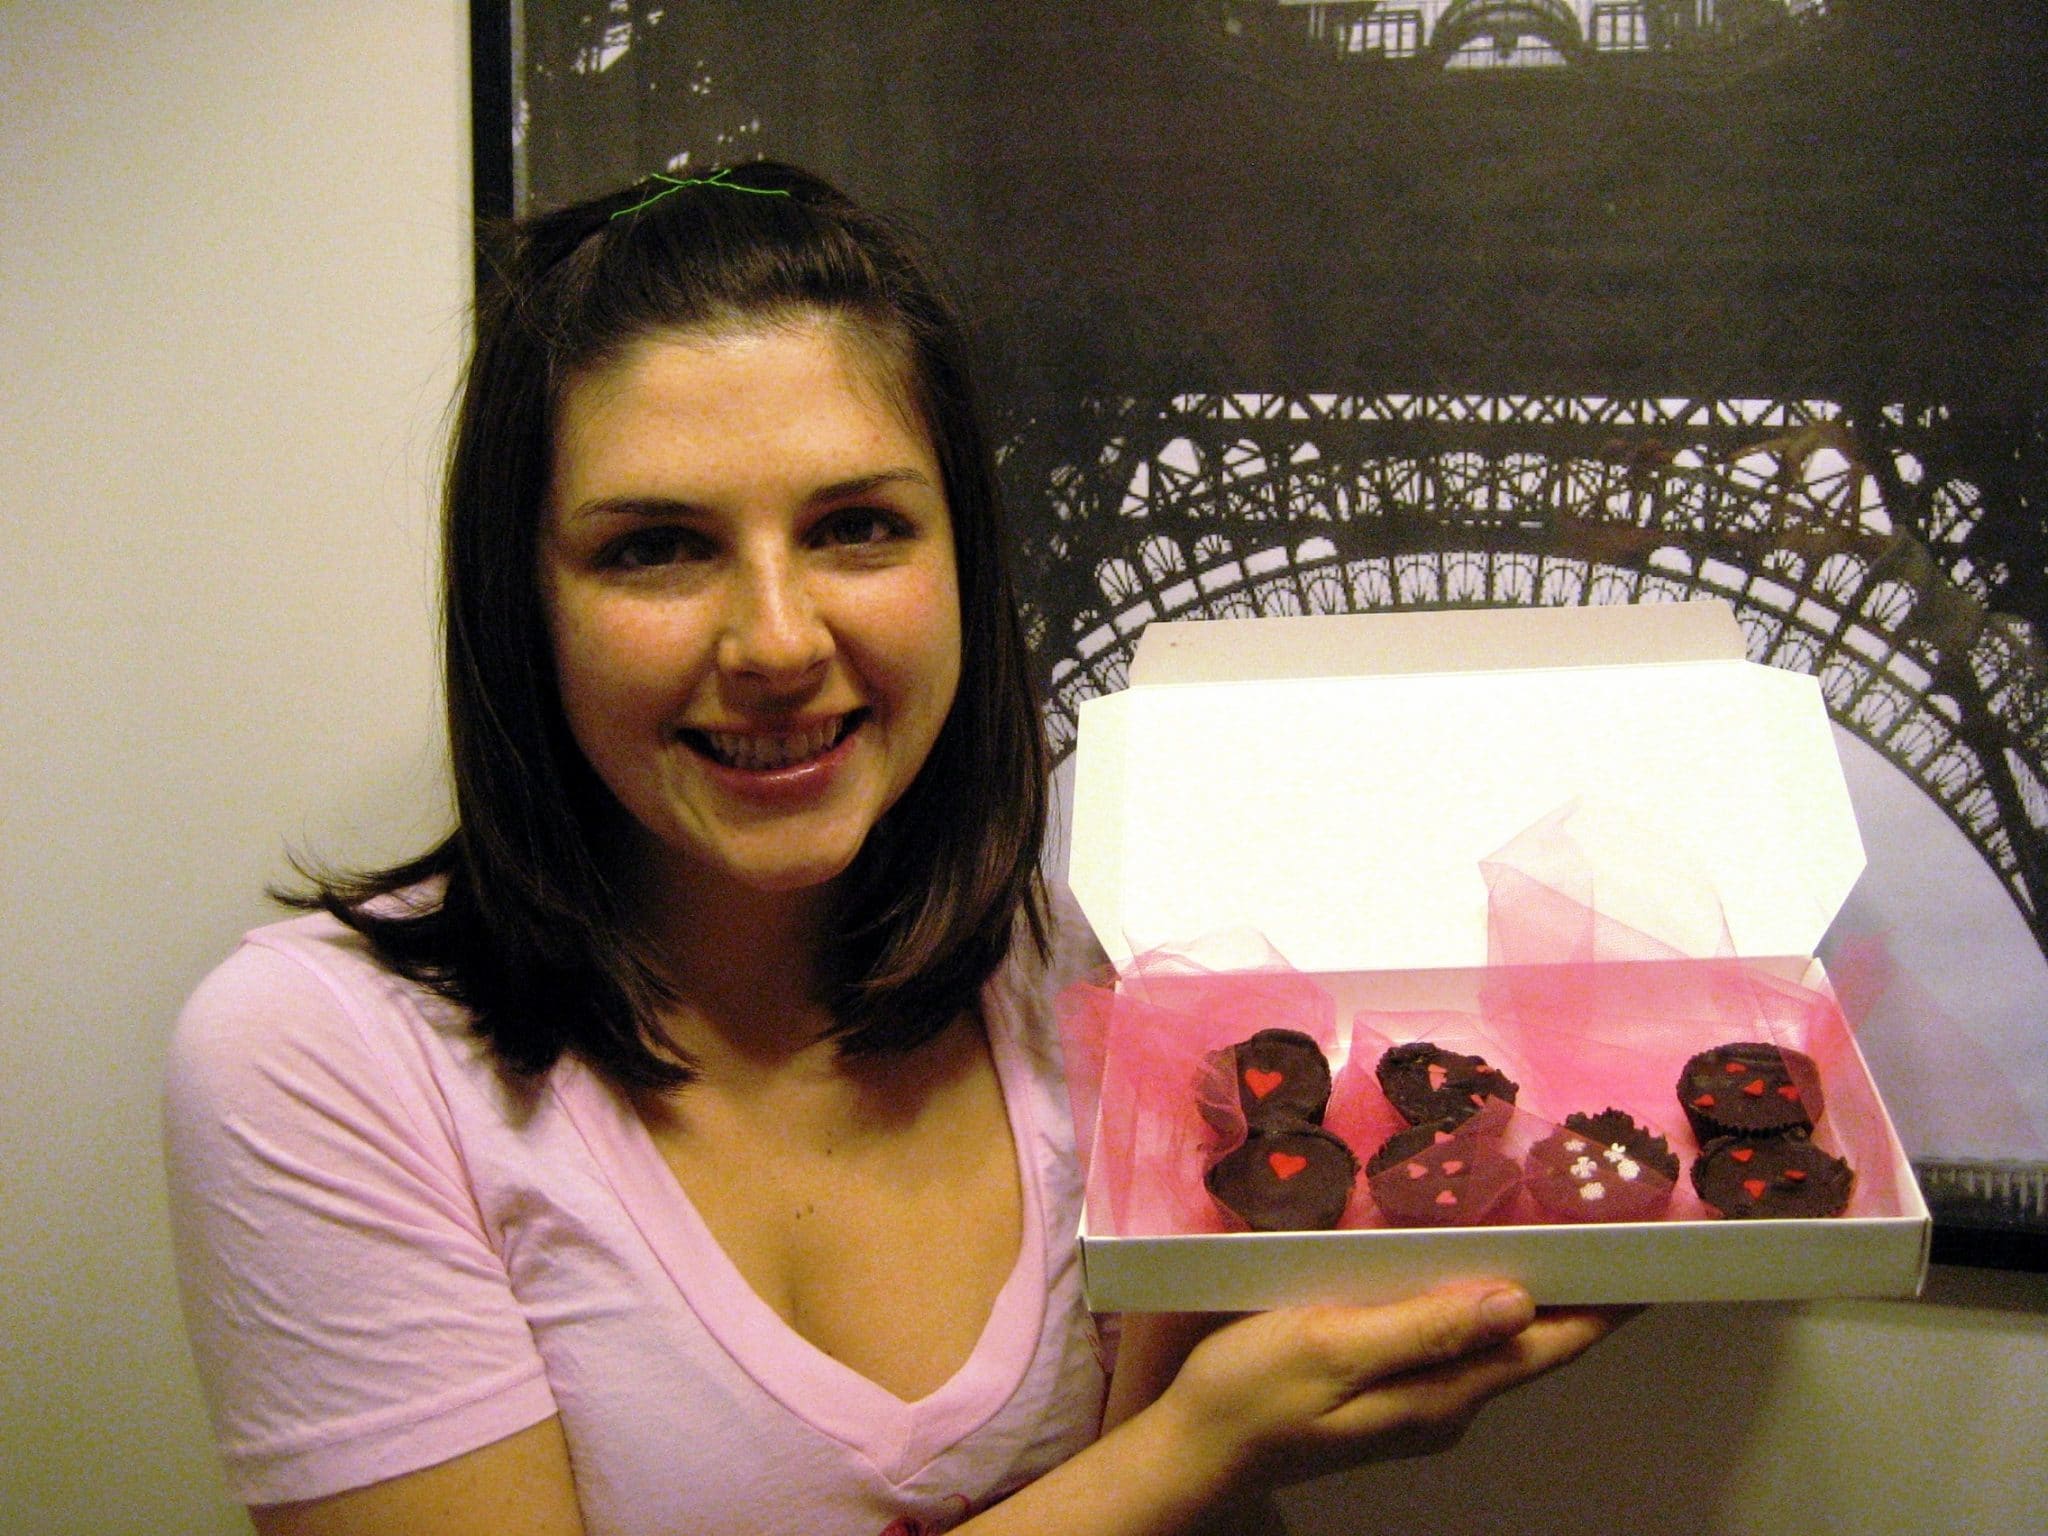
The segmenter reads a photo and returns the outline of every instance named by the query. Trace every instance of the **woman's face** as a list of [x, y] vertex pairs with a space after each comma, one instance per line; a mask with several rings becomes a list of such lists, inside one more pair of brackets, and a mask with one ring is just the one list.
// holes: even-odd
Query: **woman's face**
[[932, 447], [879, 363], [823, 318], [736, 331], [662, 333], [569, 385], [559, 417], [540, 573], [566, 721], [591, 766], [647, 837], [656, 875], [688, 893], [735, 881], [761, 891], [802, 891], [837, 877], [922, 767], [953, 702], [961, 669], [961, 621], [951, 521]]

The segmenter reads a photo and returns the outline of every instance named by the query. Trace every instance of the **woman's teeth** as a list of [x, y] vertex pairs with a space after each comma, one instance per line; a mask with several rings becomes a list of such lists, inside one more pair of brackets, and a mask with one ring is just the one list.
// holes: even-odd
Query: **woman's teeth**
[[850, 715], [799, 732], [782, 734], [768, 733], [734, 733], [706, 731], [695, 733], [706, 746], [710, 755], [727, 766], [753, 771], [766, 771], [794, 765], [817, 756], [836, 745], [848, 729]]

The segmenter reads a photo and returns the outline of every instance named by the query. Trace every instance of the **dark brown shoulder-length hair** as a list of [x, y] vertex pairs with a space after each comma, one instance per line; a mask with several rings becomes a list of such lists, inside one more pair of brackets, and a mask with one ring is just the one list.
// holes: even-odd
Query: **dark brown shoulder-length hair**
[[974, 998], [1016, 941], [1045, 946], [1044, 896], [1037, 873], [1050, 762], [1017, 608], [992, 452], [974, 400], [961, 321], [910, 237], [810, 174], [764, 161], [694, 177], [665, 177], [510, 226], [494, 243], [497, 275], [477, 297], [475, 337], [449, 452], [444, 511], [443, 644], [457, 829], [427, 854], [394, 867], [361, 874], [307, 873], [315, 889], [282, 899], [330, 912], [363, 936], [388, 966], [464, 1007], [506, 1068], [533, 1076], [573, 1052], [622, 1086], [671, 1087], [693, 1075], [657, 1029], [667, 988], [622, 903], [623, 873], [608, 856], [620, 810], [574, 744], [561, 707], [537, 570], [556, 425], [567, 385], [661, 330], [739, 327], [823, 316], [892, 371], [932, 440], [952, 521], [964, 641], [956, 700], [919, 775], [871, 833], [843, 881], [842, 918], [826, 955], [837, 1038], [848, 1053], [909, 1049], [929, 1039]]

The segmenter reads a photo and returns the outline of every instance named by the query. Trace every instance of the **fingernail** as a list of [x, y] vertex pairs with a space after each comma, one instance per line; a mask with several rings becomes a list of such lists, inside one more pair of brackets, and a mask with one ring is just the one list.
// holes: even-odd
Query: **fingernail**
[[1491, 1292], [1480, 1301], [1480, 1318], [1489, 1329], [1518, 1329], [1533, 1320], [1534, 1308], [1532, 1300], [1526, 1292], [1518, 1288], [1509, 1287]]

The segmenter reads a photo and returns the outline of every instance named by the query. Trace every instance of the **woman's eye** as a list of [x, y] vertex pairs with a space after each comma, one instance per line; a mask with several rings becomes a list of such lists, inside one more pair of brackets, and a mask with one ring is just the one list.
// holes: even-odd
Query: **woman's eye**
[[700, 540], [688, 530], [674, 527], [659, 527], [637, 531], [612, 543], [605, 552], [605, 562], [611, 566], [630, 570], [666, 566], [692, 557]]
[[821, 533], [825, 542], [841, 546], [856, 546], [880, 543], [900, 536], [907, 531], [904, 520], [892, 513], [872, 508], [850, 508], [833, 513], [822, 526]]

